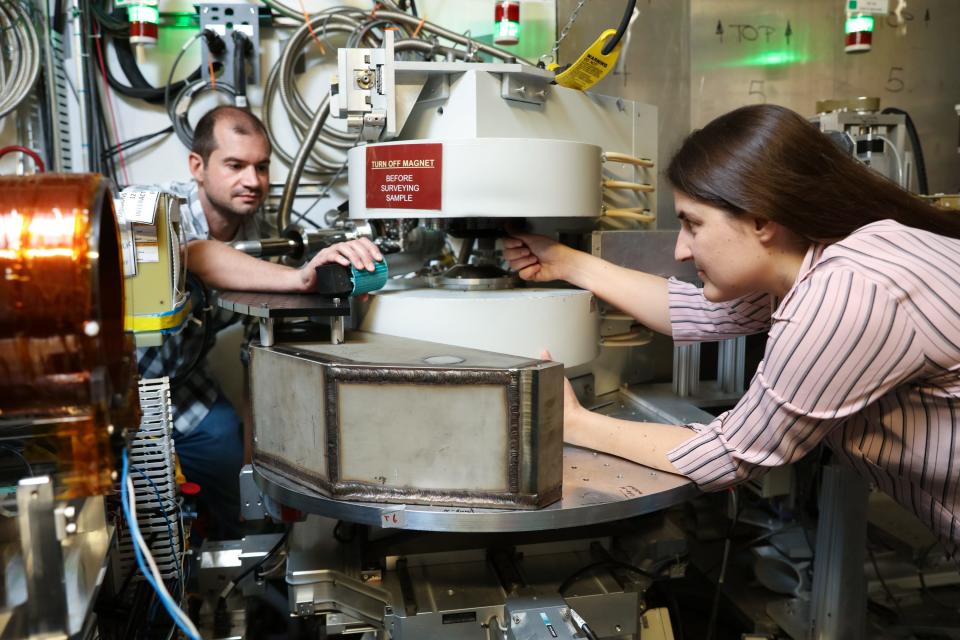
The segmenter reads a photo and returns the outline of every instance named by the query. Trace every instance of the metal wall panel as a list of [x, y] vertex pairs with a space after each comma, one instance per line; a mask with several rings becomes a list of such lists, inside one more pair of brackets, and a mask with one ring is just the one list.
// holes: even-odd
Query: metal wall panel
[[[765, 101], [784, 105], [812, 117], [817, 99], [880, 96], [882, 107], [893, 106], [909, 111], [916, 124], [924, 147], [930, 191], [960, 191], [960, 156], [958, 152], [958, 119], [954, 106], [960, 103], [960, 76], [956, 72], [956, 61], [960, 60], [960, 39], [955, 35], [960, 23], [960, 3], [955, 0], [910, 0], [904, 14], [905, 26], [895, 26], [895, 18], [877, 19], [872, 52], [846, 55], [843, 50], [844, 1], [835, 0], [639, 0], [640, 18], [636, 21], [624, 64], [593, 90], [658, 106], [659, 167], [661, 171], [688, 131], [738, 106]], [[560, 48], [561, 62], [571, 62], [605, 28], [617, 25], [625, 3], [611, 0], [590, 0]], [[658, 228], [677, 228], [668, 197], [660, 200]], [[561, 28], [580, 0], [557, 0], [557, 28]], [[892, 9], [899, 0], [890, 0]]]
[[[960, 39], [955, 36], [960, 23], [960, 3], [955, 0], [911, 0], [903, 14], [904, 26], [897, 26], [895, 17], [877, 18], [872, 51], [861, 54], [845, 54], [843, 48], [844, 2], [840, 0], [781, 0], [775, 3], [758, 0], [691, 0], [691, 126], [696, 127], [725, 112], [742, 105], [765, 101], [784, 105], [812, 117], [817, 99], [879, 96], [882, 107], [897, 107], [908, 111], [917, 125], [926, 160], [930, 191], [955, 192], [960, 188], [960, 156], [957, 148], [958, 120], [954, 105], [960, 103], [960, 76], [956, 71], [956, 61], [960, 60]], [[891, 9], [899, 3], [890, 0]]]

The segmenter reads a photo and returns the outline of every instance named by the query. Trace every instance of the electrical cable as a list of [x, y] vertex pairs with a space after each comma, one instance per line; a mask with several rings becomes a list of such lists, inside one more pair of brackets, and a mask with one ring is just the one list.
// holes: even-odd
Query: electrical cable
[[194, 99], [197, 95], [208, 91], [224, 95], [232, 102], [236, 101], [237, 94], [232, 86], [222, 81], [218, 82], [214, 85], [202, 80], [198, 80], [193, 83], [187, 85], [171, 103], [170, 115], [176, 135], [188, 149], [192, 147], [194, 132], [193, 128], [189, 121], [189, 111]]
[[218, 598], [218, 606], [223, 605], [242, 580], [252, 573], [257, 571], [268, 560], [286, 543], [290, 533], [289, 526], [284, 533], [267, 553], [257, 562], [242, 572], [225, 586]]
[[243, 32], [236, 30], [232, 32], [232, 38], [234, 42], [233, 55], [234, 87], [236, 93], [235, 98], [235, 105], [242, 108], [247, 107], [246, 91], [247, 93], [247, 84], [246, 61], [248, 56], [252, 53], [253, 47], [251, 42]]
[[[335, 174], [328, 180], [323, 189], [316, 197], [313, 203], [303, 212], [298, 214], [292, 219], [290, 224], [296, 224], [303, 220], [316, 205], [325, 197], [329, 194], [333, 186], [339, 178], [347, 165], [348, 159], [346, 156]], [[356, 141], [359, 144], [360, 137], [358, 134]], [[314, 222], [314, 227], [319, 227]], [[307, 222], [313, 222], [308, 219]]]
[[615, 48], [622, 38], [628, 27], [631, 21], [636, 4], [636, 0], [628, 0], [626, 8], [616, 33], [611, 40], [606, 43], [601, 51], [602, 55], [607, 55]]
[[[141, 476], [150, 486], [154, 492], [160, 512], [163, 517], [167, 527], [169, 536], [168, 542], [172, 558], [176, 561], [177, 555], [176, 549], [173, 542], [175, 538], [173, 527], [168, 514], [168, 511], [164, 505], [161, 493], [154, 481], [135, 465], [130, 465], [130, 468]], [[176, 568], [177, 568], [178, 580], [182, 586], [184, 585], [182, 572], [178, 562]]]
[[112, 155], [116, 154], [118, 149], [126, 151], [138, 145], [158, 137], [171, 133], [175, 130], [172, 125], [164, 129], [158, 131], [121, 142], [103, 151], [103, 155]]
[[[203, 32], [192, 35], [181, 47], [172, 65], [168, 74], [167, 82], [164, 88], [163, 97], [163, 102], [166, 108], [168, 115], [172, 121], [175, 119], [171, 107], [171, 102], [170, 97], [172, 93], [172, 88], [171, 84], [176, 68], [186, 51], [197, 41], [203, 37]], [[188, 86], [191, 81], [187, 81], [182, 83], [179, 89], [181, 91]]]
[[100, 91], [98, 87], [96, 66], [94, 62], [95, 54], [90, 51], [90, 43], [93, 37], [92, 33], [93, 25], [92, 17], [88, 11], [81, 11], [79, 17], [79, 32], [78, 37], [80, 48], [78, 78], [82, 92], [84, 105], [82, 112], [85, 119], [84, 125], [87, 160], [87, 168], [92, 172], [102, 173], [113, 179], [117, 176], [112, 158], [102, 159], [100, 151], [106, 137], [103, 125], [102, 117], [105, 112], [100, 101]]
[[154, 87], [144, 78], [136, 62], [135, 55], [128, 40], [117, 38], [111, 38], [118, 61], [124, 74], [131, 85], [125, 85], [113, 75], [110, 65], [106, 65], [107, 80], [113, 90], [127, 97], [143, 100], [151, 104], [165, 104], [165, 96], [169, 93], [177, 94], [187, 83], [199, 79], [202, 73], [199, 67], [186, 78], [178, 81], [174, 86]]
[[99, 0], [91, 0], [88, 4], [96, 21], [100, 26], [102, 30], [112, 35], [128, 39], [130, 31], [129, 26], [129, 21], [119, 16], [124, 12], [118, 9], [113, 15], [102, 6]]
[[873, 135], [874, 139], [882, 141], [893, 152], [896, 162], [898, 173], [898, 177], [897, 184], [902, 188], [906, 188], [904, 172], [904, 165], [902, 159], [898, 150], [890, 139], [881, 135]]
[[716, 624], [719, 611], [719, 603], [721, 592], [725, 579], [728, 562], [730, 554], [732, 534], [738, 523], [740, 510], [737, 489], [731, 487], [730, 493], [733, 506], [734, 514], [724, 542], [724, 548], [721, 563], [721, 570], [711, 606], [710, 614], [708, 619], [706, 640], [712, 640], [716, 629]]
[[918, 190], [921, 195], [929, 195], [929, 190], [924, 155], [918, 133], [915, 124], [907, 111], [897, 108], [889, 107], [882, 110], [881, 114], [896, 114], [905, 116], [905, 122], [913, 151], [918, 179]]
[[[115, 137], [119, 137], [120, 134], [113, 103], [110, 93], [106, 75], [105, 63], [101, 43], [101, 39], [96, 29], [96, 22], [92, 23], [94, 41], [101, 73], [101, 78], [104, 95], [103, 97], [107, 104], [109, 114], [113, 128]], [[117, 153], [124, 178], [124, 184], [130, 184], [129, 176], [127, 170], [126, 163], [122, 149], [118, 149]], [[104, 159], [104, 154], [101, 154], [99, 158]]]
[[39, 153], [27, 147], [19, 145], [7, 145], [9, 146], [0, 147], [0, 157], [8, 154], [12, 152], [19, 152], [31, 158], [35, 164], [37, 173], [45, 173], [45, 165], [42, 158]]
[[202, 38], [209, 39], [211, 34], [215, 37], [219, 37], [208, 29], [191, 37], [181, 48], [170, 70], [166, 87], [164, 100], [168, 115], [174, 127], [174, 131], [183, 144], [188, 148], [192, 148], [193, 136], [193, 129], [189, 122], [189, 110], [195, 95], [207, 90], [214, 91], [228, 96], [232, 102], [236, 99], [236, 92], [232, 86], [221, 81], [214, 85], [199, 78], [185, 84], [175, 98], [171, 101], [170, 96], [173, 76], [178, 65], [183, 56], [193, 43]]
[[30, 463], [22, 453], [11, 446], [7, 445], [0, 445], [0, 451], [4, 451], [12, 454], [20, 460], [24, 464], [26, 469], [29, 476], [27, 477], [33, 477], [34, 475], [33, 469]]
[[[39, 76], [42, 55], [39, 38], [30, 16], [19, 1], [12, 2], [0, 2], [0, 32], [10, 33], [10, 41], [0, 50], [0, 68], [7, 67], [12, 73], [0, 73], [0, 119], [15, 109], [28, 97]], [[9, 65], [3, 64], [5, 55], [9, 55]]]
[[884, 578], [880, 572], [873, 549], [868, 546], [867, 551], [876, 576], [890, 601], [893, 605], [899, 617], [904, 614], [903, 613], [898, 600], [894, 596]]
[[654, 581], [658, 580], [659, 577], [650, 572], [630, 564], [612, 559], [606, 559], [587, 565], [576, 571], [563, 581], [557, 588], [557, 592], [563, 595], [567, 589], [586, 575], [599, 568], [621, 568], [632, 572]]
[[167, 591], [152, 556], [141, 535], [136, 517], [136, 506], [133, 483], [129, 473], [129, 461], [126, 449], [122, 451], [121, 501], [123, 510], [133, 542], [134, 555], [138, 566], [146, 581], [151, 585], [167, 611], [177, 624], [191, 640], [200, 640], [200, 635], [192, 621], [177, 605]]

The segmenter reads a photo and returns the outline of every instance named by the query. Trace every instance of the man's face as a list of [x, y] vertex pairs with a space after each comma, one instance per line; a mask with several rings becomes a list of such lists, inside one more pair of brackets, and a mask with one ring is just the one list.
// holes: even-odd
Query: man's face
[[267, 196], [269, 184], [269, 164], [270, 152], [267, 140], [256, 131], [247, 136], [234, 131], [232, 121], [225, 118], [216, 123], [214, 131], [216, 146], [205, 165], [197, 154], [190, 153], [190, 165], [192, 174], [211, 205], [222, 215], [246, 216], [255, 212]]

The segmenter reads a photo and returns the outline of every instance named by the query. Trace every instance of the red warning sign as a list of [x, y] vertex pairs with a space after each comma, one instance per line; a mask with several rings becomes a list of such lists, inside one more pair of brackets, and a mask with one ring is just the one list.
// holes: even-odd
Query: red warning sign
[[427, 143], [423, 144], [396, 144], [366, 147], [366, 205], [367, 209], [380, 208], [440, 210], [442, 206], [442, 144]]

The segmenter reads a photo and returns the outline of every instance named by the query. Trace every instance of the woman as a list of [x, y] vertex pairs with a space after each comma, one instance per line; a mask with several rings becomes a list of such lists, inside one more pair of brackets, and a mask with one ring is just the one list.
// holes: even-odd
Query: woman
[[761, 474], [767, 468], [797, 461], [824, 439], [840, 458], [916, 514], [950, 547], [960, 542], [960, 252], [960, 217], [931, 207], [849, 157], [800, 115], [779, 106], [755, 105], [727, 113], [689, 136], [667, 169], [681, 226], [675, 258], [695, 262], [703, 289], [615, 266], [542, 237], [519, 235], [505, 243], [505, 256], [523, 279], [538, 282], [561, 279], [586, 289], [678, 342], [707, 341], [769, 331], [765, 355], [747, 391], [735, 407], [706, 425], [677, 426], [629, 422], [591, 413], [579, 406], [568, 384], [565, 399], [565, 439], [572, 444], [612, 453], [651, 467], [688, 476], [705, 490], [716, 490]]

